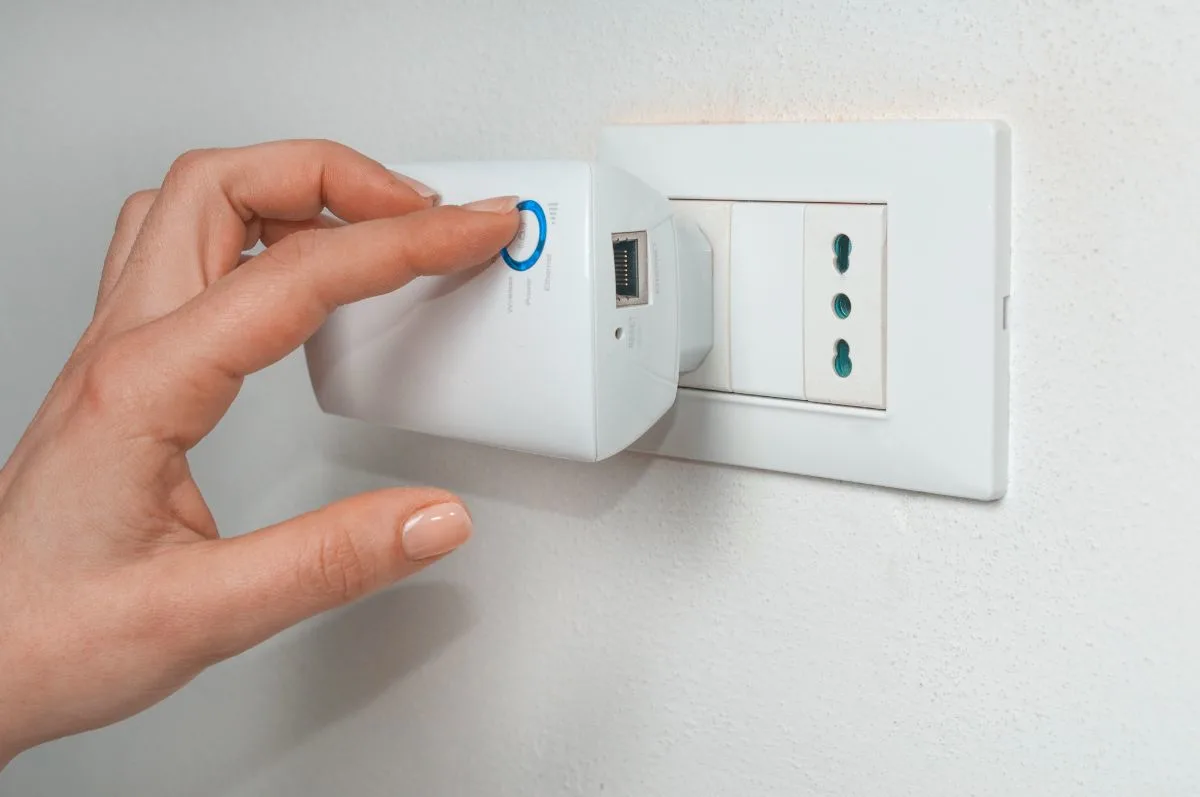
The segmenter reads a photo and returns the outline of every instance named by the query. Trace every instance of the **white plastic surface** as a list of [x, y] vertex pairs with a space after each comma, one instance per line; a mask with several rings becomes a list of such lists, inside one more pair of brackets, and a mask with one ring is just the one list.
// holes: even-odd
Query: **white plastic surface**
[[731, 304], [730, 331], [733, 393], [796, 399], [805, 399], [803, 298], [804, 294], [803, 252], [804, 206], [799, 204], [742, 202], [733, 204], [730, 245], [730, 290]]
[[797, 202], [876, 203], [887, 205], [887, 410], [852, 409], [805, 402], [681, 388], [675, 408], [635, 447], [664, 455], [979, 499], [996, 499], [1005, 493], [1008, 476], [1008, 335], [1002, 313], [1009, 290], [1010, 214], [1010, 147], [1007, 127], [996, 122], [882, 122], [864, 123], [612, 127], [603, 131], [599, 159], [630, 171], [672, 199]]
[[[540, 203], [548, 222], [541, 258], [521, 272], [500, 259], [463, 275], [423, 278], [395, 292], [337, 309], [306, 347], [310, 374], [319, 404], [327, 412], [434, 435], [577, 460], [601, 460], [629, 446], [661, 417], [675, 399], [680, 357], [676, 228], [668, 201], [636, 179], [616, 169], [587, 163], [551, 161], [415, 164], [393, 167], [439, 190], [448, 205], [497, 195], [516, 194]], [[617, 308], [611, 234], [644, 230], [648, 232], [650, 303]], [[532, 253], [538, 230], [529, 226], [533, 214], [524, 214], [524, 240], [515, 241], [509, 253], [518, 261]], [[691, 286], [696, 304], [711, 305], [700, 270]], [[704, 323], [689, 327], [690, 349], [702, 351]], [[689, 252], [702, 252], [701, 245], [692, 240]]]
[[679, 382], [680, 386], [723, 391], [731, 391], [730, 350], [729, 332], [730, 328], [729, 268], [730, 202], [679, 201], [671, 203], [677, 217], [696, 224], [706, 238], [712, 251], [712, 318], [713, 337], [711, 350], [697, 369], [681, 374]]
[[[810, 401], [878, 409], [885, 409], [886, 361], [886, 255], [885, 240], [886, 206], [879, 205], [809, 204], [804, 206], [804, 273], [805, 295], [803, 316], [805, 397]], [[846, 235], [851, 243], [846, 271], [838, 271], [833, 243], [838, 235]], [[836, 371], [837, 345], [845, 341], [850, 371], [844, 377]], [[840, 318], [834, 307], [837, 296], [847, 297], [850, 313]]]
[[703, 232], [692, 220], [680, 217], [677, 210], [672, 207], [678, 266], [678, 313], [679, 347], [678, 374], [693, 372], [707, 359], [713, 347], [714, 334], [713, 249]]
[[512, 258], [518, 262], [522, 262], [529, 258], [535, 251], [539, 238], [539, 221], [532, 210], [521, 210], [520, 215], [520, 226], [516, 235], [506, 248]]

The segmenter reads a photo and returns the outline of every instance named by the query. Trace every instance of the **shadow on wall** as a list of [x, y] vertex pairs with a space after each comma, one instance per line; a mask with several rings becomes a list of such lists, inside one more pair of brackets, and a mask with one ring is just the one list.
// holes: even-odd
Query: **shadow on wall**
[[323, 427], [322, 451], [327, 458], [343, 467], [411, 484], [435, 485], [466, 494], [587, 520], [600, 518], [614, 509], [643, 476], [649, 466], [649, 457], [622, 455], [600, 463], [580, 463], [494, 449], [341, 419], [333, 419]]
[[312, 630], [216, 667], [206, 679], [193, 685], [189, 699], [203, 703], [210, 728], [215, 730], [198, 749], [190, 740], [176, 737], [166, 743], [188, 748], [167, 753], [161, 760], [196, 764], [196, 770], [186, 778], [172, 777], [173, 787], [188, 784], [184, 797], [227, 793], [273, 764], [314, 735], [365, 707], [410, 673], [421, 668], [468, 630], [475, 620], [467, 596], [451, 584], [428, 582], [403, 585], [351, 606], [310, 626]]

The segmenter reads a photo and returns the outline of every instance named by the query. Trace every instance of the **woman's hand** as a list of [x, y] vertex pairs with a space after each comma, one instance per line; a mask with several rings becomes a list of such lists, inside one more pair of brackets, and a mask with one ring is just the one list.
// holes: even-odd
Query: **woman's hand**
[[[280, 142], [245, 148], [191, 152], [174, 163], [160, 190], [137, 193], [124, 204], [103, 269], [94, 318], [0, 475], [0, 765], [37, 743], [121, 720], [167, 697], [209, 665], [247, 649], [303, 619], [393, 583], [463, 543], [470, 534], [470, 517], [454, 496], [433, 489], [394, 489], [361, 495], [244, 536], [223, 540], [189, 470], [186, 455], [226, 413], [245, 378], [298, 348], [338, 305], [391, 291], [422, 275], [443, 274], [488, 261], [515, 233], [518, 223], [514, 198], [500, 198], [465, 207], [436, 207], [436, 194], [347, 148], [328, 142]], [[262, 240], [266, 251], [247, 260], [242, 254]]]

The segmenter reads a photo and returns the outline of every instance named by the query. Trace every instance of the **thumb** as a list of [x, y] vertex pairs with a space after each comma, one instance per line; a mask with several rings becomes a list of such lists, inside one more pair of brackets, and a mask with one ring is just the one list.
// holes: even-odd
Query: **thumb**
[[201, 543], [180, 552], [171, 565], [181, 571], [171, 575], [179, 595], [185, 596], [187, 620], [183, 635], [192, 655], [214, 661], [238, 654], [306, 618], [366, 596], [415, 572], [468, 541], [472, 527], [470, 515], [457, 497], [436, 489], [396, 488], [359, 495], [241, 537]]

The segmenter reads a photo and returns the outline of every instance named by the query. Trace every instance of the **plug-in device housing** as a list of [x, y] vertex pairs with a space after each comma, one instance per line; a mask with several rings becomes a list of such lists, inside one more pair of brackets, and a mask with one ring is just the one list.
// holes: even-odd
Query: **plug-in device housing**
[[421, 278], [397, 291], [337, 309], [305, 347], [310, 375], [319, 405], [327, 412], [422, 433], [568, 459], [596, 462], [626, 449], [654, 425], [675, 402], [679, 374], [697, 368], [712, 346], [712, 251], [696, 225], [675, 216], [668, 200], [629, 174], [609, 166], [573, 161], [457, 162], [389, 166], [439, 190], [446, 204], [460, 204], [497, 195], [520, 195], [521, 228], [514, 240], [492, 262], [454, 276]]

